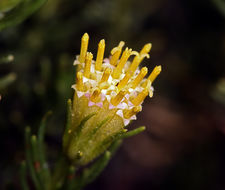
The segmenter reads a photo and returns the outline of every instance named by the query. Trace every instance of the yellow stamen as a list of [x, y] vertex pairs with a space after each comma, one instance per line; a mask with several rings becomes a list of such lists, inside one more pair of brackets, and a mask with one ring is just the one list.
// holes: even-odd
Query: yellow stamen
[[144, 58], [145, 57], [149, 58], [149, 55], [147, 54], [140, 54], [136, 56], [135, 56], [134, 60], [133, 60], [129, 69], [132, 73], [134, 73], [138, 67], [141, 62]]
[[76, 85], [77, 83], [77, 88], [79, 91], [83, 91], [84, 90], [83, 77], [83, 73], [81, 72], [77, 72], [77, 80]]
[[109, 77], [111, 73], [111, 69], [110, 68], [106, 68], [102, 76], [100, 83], [107, 82]]
[[131, 55], [135, 53], [131, 51], [133, 50], [131, 49], [126, 48], [122, 55], [122, 56], [117, 66], [114, 70], [112, 76], [113, 78], [118, 79], [124, 66], [126, 62], [130, 56]]
[[132, 73], [135, 72], [135, 71], [140, 63], [141, 61], [142, 60], [140, 55], [139, 55], [135, 56], [135, 58], [133, 60], [129, 69]]
[[153, 44], [149, 43], [145, 45], [144, 46], [140, 52], [140, 54], [148, 54], [150, 51], [152, 47], [152, 45]]
[[87, 33], [85, 33], [82, 37], [81, 42], [81, 46], [79, 59], [80, 63], [84, 63], [87, 51], [88, 45], [89, 37]]
[[84, 75], [85, 77], [89, 78], [90, 76], [91, 62], [92, 62], [93, 54], [91, 52], [87, 52], [86, 59], [85, 60]]
[[136, 56], [135, 57], [131, 64], [130, 68], [128, 69], [132, 72], [136, 72], [135, 71], [138, 67], [140, 63], [141, 63], [144, 58], [145, 57], [149, 58], [149, 55], [148, 54], [151, 49], [152, 45], [153, 44], [149, 43], [145, 45], [140, 52], [140, 54]]
[[98, 89], [94, 90], [94, 91], [91, 96], [90, 99], [92, 102], [97, 102], [99, 100], [101, 91]]
[[110, 87], [110, 84], [107, 82], [102, 82], [104, 83], [100, 83], [99, 86], [100, 89], [106, 89]]
[[145, 89], [143, 91], [138, 94], [139, 95], [130, 101], [136, 106], [138, 106], [145, 98], [148, 94], [148, 91], [149, 90]]
[[95, 69], [99, 71], [101, 71], [102, 63], [104, 55], [105, 47], [105, 40], [103, 39], [99, 42], [98, 46], [97, 59], [96, 57]]
[[128, 119], [134, 115], [141, 111], [141, 106], [137, 106], [133, 107], [133, 108], [129, 110], [125, 110], [123, 111], [123, 115], [125, 119]]
[[124, 41], [120, 41], [119, 45], [118, 46], [121, 50], [125, 44], [125, 42]]
[[119, 92], [116, 96], [111, 99], [111, 104], [115, 106], [117, 106], [121, 101], [126, 94], [126, 91], [123, 91], [123, 90]]
[[148, 71], [147, 67], [143, 67], [138, 75], [134, 80], [132, 83], [132, 88], [135, 89], [145, 76], [146, 75]]
[[125, 43], [122, 41], [121, 41], [118, 46], [118, 47], [113, 48], [111, 52], [112, 56], [110, 60], [110, 64], [116, 66], [117, 64], [117, 62], [120, 56], [122, 50], [122, 46], [123, 47]]
[[151, 73], [148, 78], [149, 81], [150, 79], [151, 83], [153, 83], [153, 82], [160, 73], [162, 69], [161, 70], [161, 66], [156, 66]]
[[127, 72], [123, 79], [119, 82], [118, 87], [118, 89], [119, 91], [125, 87], [131, 77], [131, 73], [129, 72]]

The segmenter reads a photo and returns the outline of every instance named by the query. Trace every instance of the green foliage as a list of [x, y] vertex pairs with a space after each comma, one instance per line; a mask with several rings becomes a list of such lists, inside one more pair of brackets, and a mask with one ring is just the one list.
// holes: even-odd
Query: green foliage
[[28, 166], [28, 167], [31, 177], [36, 189], [39, 190], [43, 189], [41, 187], [41, 186], [40, 182], [38, 178], [38, 174], [35, 167], [34, 157], [33, 152], [36, 152], [32, 149], [34, 148], [34, 142], [32, 143], [33, 145], [31, 146], [31, 131], [29, 127], [27, 127], [25, 131], [25, 139], [26, 155], [26, 162]]
[[122, 142], [122, 140], [116, 140], [107, 151], [98, 159], [88, 168], [86, 168], [83, 172], [82, 176], [81, 177], [81, 181], [77, 183], [79, 184], [80, 183], [82, 187], [83, 187], [88, 184], [92, 182], [100, 175], [103, 170], [107, 165], [112, 156], [116, 151], [118, 149]]
[[16, 80], [16, 74], [14, 73], [9, 73], [9, 74], [1, 78], [0, 79], [0, 90], [3, 90], [4, 89], [11, 84]]
[[119, 138], [123, 139], [121, 138], [127, 138], [138, 134], [144, 131], [146, 128], [145, 126], [141, 126], [141, 127], [135, 129], [122, 134]]
[[[50, 181], [50, 173], [45, 157], [45, 149], [43, 139], [44, 141], [44, 135], [46, 123], [47, 119], [51, 113], [52, 112], [48, 112], [43, 119], [39, 128], [37, 137], [34, 135], [31, 136], [31, 131], [29, 127], [26, 128], [25, 132], [25, 136], [26, 160], [33, 182], [37, 190], [42, 189], [48, 189]], [[24, 184], [23, 180], [22, 183]]]
[[[46, 125], [47, 120], [51, 113], [52, 112], [48, 112], [44, 117], [41, 122], [40, 126], [38, 130], [37, 137], [35, 135], [31, 135], [31, 131], [29, 127], [26, 128], [25, 135], [26, 161], [22, 162], [21, 167], [21, 185], [25, 190], [29, 189], [26, 180], [26, 170], [28, 169], [36, 189], [39, 190], [52, 190], [61, 189], [70, 190], [74, 189], [78, 190], [81, 189], [88, 184], [94, 181], [102, 172], [107, 165], [111, 158], [122, 143], [122, 139], [132, 136], [141, 132], [145, 129], [145, 127], [141, 127], [126, 133], [123, 133], [123, 135], [116, 135], [116, 137], [111, 139], [113, 142], [109, 148], [105, 152], [92, 162], [89, 166], [84, 168], [79, 174], [76, 174], [76, 170], [79, 166], [70, 161], [64, 153], [62, 153], [54, 169], [53, 173], [50, 172], [46, 159], [45, 147], [44, 140], [44, 136]], [[73, 138], [79, 137], [79, 132], [88, 120], [93, 117], [96, 113], [91, 113], [82, 120], [80, 124], [74, 132], [73, 130]], [[102, 126], [109, 119], [107, 118], [97, 125], [94, 131]], [[70, 125], [71, 119], [69, 114], [66, 129], [67, 130], [71, 127]], [[71, 99], [68, 102], [68, 112], [71, 113]], [[79, 159], [79, 157], [76, 158]]]
[[225, 78], [221, 78], [223, 79], [220, 79], [214, 87], [212, 91], [211, 92], [211, 97], [216, 101], [219, 103], [223, 104], [224, 106], [225, 104]]
[[211, 0], [215, 5], [217, 8], [221, 13], [225, 18], [225, 1], [223, 0]]
[[23, 190], [29, 190], [29, 189], [26, 179], [26, 173], [27, 175], [26, 171], [27, 167], [26, 169], [27, 166], [25, 161], [24, 160], [21, 164], [20, 172], [20, 176], [21, 184]]
[[[9, 1], [5, 0], [4, 1], [0, 3], [0, 9], [1, 11], [5, 11], [10, 10], [9, 12], [3, 13], [2, 13], [3, 15], [1, 19], [0, 17], [0, 31], [8, 27], [16, 25], [20, 23], [30, 16], [32, 14], [38, 10], [46, 1], [47, 0], [16, 0], [18, 1], [14, 0]], [[12, 8], [13, 6], [13, 10]]]
[[122, 140], [118, 140], [114, 142], [108, 150], [89, 167], [84, 169], [84, 170], [81, 175], [76, 177], [76, 179], [72, 182], [71, 182], [73, 189], [77, 190], [81, 189], [88, 184], [92, 183], [101, 173], [107, 165], [113, 155], [122, 143]]
[[22, 0], [1, 0], [0, 3], [0, 13], [3, 13], [8, 11], [12, 9], [18, 5]]
[[10, 55], [4, 56], [3, 55], [0, 59], [0, 64], [10, 63], [14, 60], [14, 56], [10, 54]]

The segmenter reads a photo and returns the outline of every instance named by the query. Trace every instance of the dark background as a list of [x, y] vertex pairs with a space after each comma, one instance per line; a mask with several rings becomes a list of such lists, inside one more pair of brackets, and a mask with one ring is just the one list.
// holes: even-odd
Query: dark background
[[105, 56], [109, 55], [110, 51], [120, 40], [124, 40], [127, 46], [138, 51], [149, 41], [153, 44], [150, 60], [145, 60], [142, 65], [148, 66], [151, 71], [156, 65], [162, 65], [162, 72], [154, 83], [155, 92], [152, 99], [147, 98], [144, 104], [143, 111], [138, 114], [138, 119], [128, 128], [134, 128], [144, 124], [147, 128], [146, 132], [125, 140], [123, 144], [99, 178], [94, 183], [87, 186], [85, 190], [125, 190], [147, 189], [155, 190], [225, 190], [225, 4], [223, 0], [123, 0], [89, 0], [85, 1], [77, 0], [49, 0], [42, 8], [19, 25], [5, 29], [0, 34], [0, 56], [11, 54], [15, 56], [12, 63], [0, 65], [0, 76], [10, 73], [17, 77], [12, 84], [1, 90], [0, 113], [0, 189], [19, 189], [18, 171], [20, 162], [24, 159], [23, 133], [25, 126], [30, 125], [33, 132], [36, 132], [41, 119], [48, 110], [52, 110], [53, 114], [47, 128], [46, 141], [48, 145], [48, 152], [50, 166], [55, 161], [61, 146], [61, 138], [65, 121], [67, 99], [72, 97], [73, 91], [71, 87], [75, 78], [75, 71], [72, 65], [75, 55], [79, 54], [81, 36], [87, 31], [90, 37], [89, 50], [96, 55], [98, 41], [103, 38], [106, 40], [106, 49]]

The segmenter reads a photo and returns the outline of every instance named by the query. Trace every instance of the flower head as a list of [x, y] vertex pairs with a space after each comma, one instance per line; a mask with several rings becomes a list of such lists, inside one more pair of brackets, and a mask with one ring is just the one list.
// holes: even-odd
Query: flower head
[[[150, 43], [146, 44], [139, 53], [128, 48], [123, 51], [122, 50], [125, 44], [122, 40], [116, 47], [111, 50], [111, 56], [104, 59], [105, 43], [104, 39], [99, 42], [97, 56], [95, 62], [93, 59], [93, 54], [87, 51], [88, 47], [89, 36], [86, 32], [81, 39], [81, 49], [79, 54], [73, 64], [77, 65], [76, 82], [72, 87], [75, 91], [73, 103], [71, 110], [71, 116], [70, 127], [65, 131], [64, 138], [64, 148], [68, 154], [70, 159], [81, 165], [87, 164], [105, 150], [112, 143], [116, 136], [126, 132], [125, 126], [127, 126], [131, 120], [136, 120], [136, 114], [142, 110], [142, 104], [144, 100], [148, 95], [151, 97], [153, 96], [153, 89], [152, 84], [161, 71], [161, 66], [156, 66], [147, 78], [143, 78], [147, 75], [148, 71], [147, 67], [139, 68], [139, 65], [144, 58], [150, 58], [149, 53], [152, 46]], [[133, 60], [129, 61], [131, 56], [134, 56]]]

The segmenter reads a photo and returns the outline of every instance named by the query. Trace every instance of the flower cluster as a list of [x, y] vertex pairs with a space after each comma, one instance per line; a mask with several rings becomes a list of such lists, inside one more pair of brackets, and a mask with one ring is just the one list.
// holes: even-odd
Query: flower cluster
[[[82, 38], [80, 57], [79, 55], [73, 64], [78, 66], [77, 79], [77, 83], [72, 86], [75, 90], [78, 96], [79, 97], [84, 96], [89, 99], [88, 106], [95, 106], [102, 107], [105, 100], [109, 103], [108, 108], [117, 110], [116, 114], [122, 118], [125, 126], [129, 124], [130, 121], [136, 119], [136, 114], [142, 110], [142, 103], [147, 95], [148, 96], [153, 97], [153, 88], [151, 85], [157, 76], [161, 71], [161, 66], [156, 66], [148, 78], [144, 79], [148, 72], [147, 66], [140, 69], [138, 66], [145, 57], [149, 58], [149, 52], [152, 46], [150, 43], [146, 44], [140, 52], [140, 53], [127, 48], [122, 52], [122, 49], [125, 43], [121, 41], [118, 46], [112, 49], [110, 58], [104, 58], [105, 43], [104, 39], [99, 42], [98, 47], [98, 51], [96, 61], [93, 60], [93, 56], [91, 52], [87, 52], [89, 38], [87, 33], [85, 33]], [[128, 60], [132, 55], [135, 56], [132, 62], [128, 61]]]
[[[81, 50], [73, 64], [77, 66], [76, 83], [72, 87], [75, 91], [69, 122], [69, 126], [64, 133], [63, 145], [64, 149], [70, 160], [80, 165], [85, 165], [102, 153], [110, 146], [117, 136], [127, 131], [124, 127], [128, 125], [130, 121], [136, 119], [136, 114], [142, 110], [142, 104], [144, 100], [148, 95], [152, 98], [153, 92], [152, 82], [154, 81], [161, 71], [161, 66], [156, 66], [147, 78], [143, 78], [147, 75], [148, 71], [147, 66], [139, 69], [139, 65], [145, 57], [149, 58], [149, 53], [152, 46], [150, 43], [146, 44], [139, 53], [128, 48], [123, 49], [125, 44], [122, 40], [118, 45], [118, 46], [112, 49], [110, 57], [104, 59], [105, 43], [104, 39], [99, 42], [97, 56], [95, 62], [93, 59], [93, 54], [87, 51], [88, 47], [89, 37], [86, 32], [81, 39]], [[133, 55], [134, 57], [132, 61], [127, 60]]]

